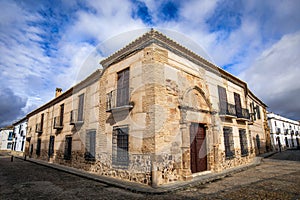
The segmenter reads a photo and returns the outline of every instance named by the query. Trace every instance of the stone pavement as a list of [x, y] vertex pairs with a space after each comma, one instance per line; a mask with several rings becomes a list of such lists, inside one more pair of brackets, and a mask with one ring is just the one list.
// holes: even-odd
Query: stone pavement
[[[262, 155], [256, 158], [253, 163], [237, 167], [223, 171], [219, 173], [210, 173], [200, 176], [196, 177], [190, 181], [177, 181], [177, 182], [164, 185], [155, 188], [137, 183], [133, 182], [126, 181], [104, 176], [100, 176], [96, 174], [92, 174], [83, 170], [77, 169], [74, 168], [47, 162], [41, 160], [35, 159], [27, 159], [27, 161], [31, 162], [65, 172], [72, 174], [102, 183], [104, 183], [110, 186], [124, 189], [128, 190], [132, 192], [152, 194], [161, 194], [175, 191], [176, 190], [181, 190], [185, 188], [192, 187], [192, 186], [202, 184], [223, 178], [230, 175], [250, 168], [259, 165], [263, 157], [269, 157], [277, 152], [271, 152]], [[20, 159], [20, 157], [15, 157]]]
[[[246, 169], [237, 173], [228, 173], [224, 176], [212, 180], [208, 183], [195, 182], [189, 186], [179, 187], [174, 187], [175, 191], [167, 190], [168, 193], [154, 194], [150, 192], [146, 193], [136, 193], [122, 189], [114, 184], [99, 182], [99, 180], [95, 181], [92, 177], [88, 179], [66, 173], [61, 170], [56, 170], [29, 162], [25, 162], [19, 159], [14, 159], [14, 162], [10, 162], [10, 157], [0, 157], [0, 199], [35, 199], [39, 198], [48, 199], [67, 199], [71, 198], [76, 199], [152, 199], [245, 199], [300, 199], [300, 150], [287, 151], [273, 155], [267, 159], [263, 159], [260, 165]], [[129, 184], [130, 190], [135, 187]]]

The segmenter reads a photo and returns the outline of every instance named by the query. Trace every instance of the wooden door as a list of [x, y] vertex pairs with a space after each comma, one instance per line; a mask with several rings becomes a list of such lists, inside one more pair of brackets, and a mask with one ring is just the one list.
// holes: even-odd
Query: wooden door
[[193, 173], [205, 171], [207, 170], [207, 152], [206, 147], [205, 130], [204, 126], [200, 124], [194, 123], [192, 123], [190, 127], [190, 161], [192, 174]]

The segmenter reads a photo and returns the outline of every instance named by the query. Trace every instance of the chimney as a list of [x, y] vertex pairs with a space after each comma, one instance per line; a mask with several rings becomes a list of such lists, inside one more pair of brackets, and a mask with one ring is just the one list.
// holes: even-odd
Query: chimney
[[56, 97], [57, 97], [61, 95], [62, 91], [62, 89], [60, 88], [56, 88], [55, 98]]

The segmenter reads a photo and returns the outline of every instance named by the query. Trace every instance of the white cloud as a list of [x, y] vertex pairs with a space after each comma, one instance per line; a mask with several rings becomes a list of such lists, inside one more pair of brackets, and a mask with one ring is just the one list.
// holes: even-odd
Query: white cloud
[[244, 71], [239, 76], [246, 81], [251, 89], [269, 105], [270, 109], [276, 112], [292, 115], [299, 117], [300, 109], [299, 98], [300, 100], [300, 78], [299, 80], [300, 68], [299, 64], [300, 62], [299, 52], [300, 40], [300, 32], [295, 32], [297, 33], [285, 35], [276, 43], [269, 48], [262, 52], [259, 58], [254, 61], [253, 65]]

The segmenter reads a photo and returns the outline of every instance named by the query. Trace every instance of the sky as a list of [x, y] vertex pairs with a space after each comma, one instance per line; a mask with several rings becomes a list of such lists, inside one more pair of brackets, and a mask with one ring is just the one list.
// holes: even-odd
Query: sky
[[300, 0], [253, 0], [249, 1], [231, 0], [166, 0], [162, 1], [150, 0], [112, 0], [108, 1], [62, 0], [43, 1], [29, 0], [0, 0], [0, 127], [8, 125], [54, 98], [56, 87], [60, 87], [65, 91], [92, 71], [101, 67], [99, 61], [125, 45], [151, 28], [161, 30], [174, 40], [179, 35], [180, 44], [185, 42], [184, 37], [198, 45], [183, 44], [211, 61], [218, 66], [245, 81], [252, 92], [268, 105], [268, 110], [295, 120], [300, 120]]

